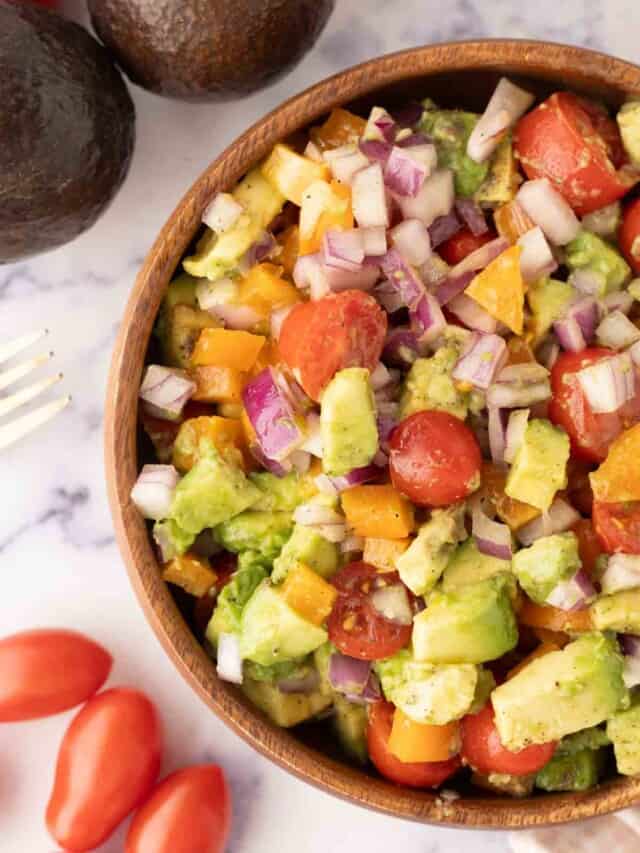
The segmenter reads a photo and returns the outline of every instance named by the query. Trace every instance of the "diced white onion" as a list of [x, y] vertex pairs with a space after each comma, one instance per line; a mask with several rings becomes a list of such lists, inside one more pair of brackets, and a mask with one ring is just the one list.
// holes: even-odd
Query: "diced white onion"
[[175, 420], [179, 418], [184, 406], [196, 390], [196, 385], [187, 375], [184, 371], [159, 365], [148, 365], [139, 392], [139, 397], [146, 405], [150, 413], [162, 419]]
[[565, 245], [575, 238], [580, 230], [580, 223], [572, 209], [567, 202], [553, 187], [549, 180], [544, 178], [524, 182], [516, 196], [517, 201], [532, 221], [541, 228], [548, 240], [552, 243], [559, 246]]
[[503, 77], [498, 83], [481, 117], [470, 135], [467, 145], [467, 153], [470, 158], [478, 163], [486, 161], [496, 149], [506, 130], [514, 124], [522, 116], [535, 100], [534, 95], [522, 89]]
[[387, 237], [385, 228], [382, 226], [368, 227], [358, 229], [362, 238], [365, 256], [370, 257], [379, 257], [384, 255], [387, 251]]
[[409, 263], [416, 267], [422, 266], [431, 255], [431, 248], [429, 232], [422, 222], [416, 219], [407, 219], [390, 230], [390, 235], [392, 243]]
[[238, 637], [234, 634], [222, 633], [218, 636], [217, 655], [217, 675], [223, 680], [240, 685], [243, 681], [242, 662]]
[[405, 587], [400, 584], [394, 584], [390, 586], [380, 587], [374, 590], [370, 595], [371, 602], [376, 611], [388, 620], [403, 625], [410, 625], [413, 620], [413, 616]]
[[286, 318], [294, 307], [293, 305], [289, 305], [275, 311], [271, 314], [270, 321], [270, 331], [272, 339], [277, 340], [279, 339], [283, 324]]
[[346, 145], [335, 149], [331, 149], [324, 152], [324, 158], [328, 164], [334, 178], [344, 184], [350, 185], [356, 173], [369, 165], [369, 161], [365, 154], [364, 155], [356, 145]]
[[427, 228], [439, 217], [448, 214], [453, 207], [455, 196], [453, 173], [447, 169], [438, 169], [426, 179], [416, 196], [394, 196], [401, 210], [404, 219], [419, 219]]
[[392, 377], [388, 368], [381, 362], [379, 362], [373, 371], [370, 376], [370, 381], [372, 389], [376, 391], [390, 384]]
[[239, 287], [231, 278], [224, 277], [214, 281], [210, 281], [207, 279], [200, 280], [196, 286], [195, 294], [200, 309], [206, 311], [210, 311], [221, 305], [231, 304], [238, 301]]
[[355, 219], [359, 227], [373, 227], [380, 226], [389, 227], [389, 217], [382, 168], [379, 163], [374, 163], [354, 174], [352, 185], [352, 206]]
[[619, 553], [609, 556], [606, 569], [601, 579], [601, 586], [603, 594], [608, 595], [622, 590], [640, 587], [640, 555]]
[[[318, 458], [322, 458], [323, 454], [323, 445], [319, 414], [312, 412], [307, 416], [306, 427], [306, 437], [303, 443], [301, 444], [300, 449], [309, 453]], [[335, 490], [329, 493], [335, 493]]]
[[213, 231], [218, 234], [224, 233], [235, 225], [245, 210], [242, 206], [230, 193], [218, 193], [211, 202], [205, 209], [202, 216], [202, 221]]
[[600, 346], [606, 347], [618, 350], [627, 348], [640, 339], [640, 331], [630, 319], [620, 310], [614, 310], [605, 317], [600, 323], [596, 330], [596, 340]]
[[506, 435], [506, 444], [504, 454], [505, 462], [512, 464], [522, 443], [527, 426], [530, 411], [529, 408], [511, 411], [508, 421]]
[[344, 523], [344, 517], [329, 507], [313, 502], [309, 502], [298, 505], [293, 514], [293, 521], [304, 526], [333, 525]]
[[615, 202], [586, 215], [582, 219], [582, 225], [585, 230], [598, 234], [603, 237], [610, 237], [614, 235], [621, 218], [621, 206], [619, 202]]
[[575, 373], [593, 413], [608, 413], [616, 411], [635, 395], [635, 375], [630, 355], [624, 352], [610, 358], [604, 359]]
[[520, 237], [517, 242], [521, 248], [520, 267], [523, 278], [527, 282], [533, 282], [545, 275], [552, 273], [558, 266], [541, 228], [537, 227], [530, 230]]
[[307, 144], [303, 153], [305, 157], [319, 163], [323, 162], [323, 153], [313, 140], [309, 140]]
[[161, 520], [169, 515], [174, 494], [179, 478], [178, 472], [173, 465], [144, 465], [131, 492], [131, 500], [146, 519]]
[[539, 516], [518, 529], [516, 536], [521, 545], [527, 547], [542, 537], [564, 532], [573, 526], [580, 518], [580, 514], [562, 498], [556, 497], [548, 511]]

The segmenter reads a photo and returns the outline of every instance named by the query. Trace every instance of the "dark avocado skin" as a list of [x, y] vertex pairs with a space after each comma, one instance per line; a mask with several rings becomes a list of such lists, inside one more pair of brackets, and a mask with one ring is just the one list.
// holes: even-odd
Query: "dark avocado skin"
[[99, 37], [114, 54], [119, 64], [132, 80], [147, 89], [165, 96], [194, 101], [220, 101], [248, 94], [265, 86], [296, 64], [313, 45], [323, 28], [334, 6], [334, 0], [88, 0], [93, 26]]
[[134, 107], [125, 84], [105, 49], [80, 26], [63, 18], [59, 14], [27, 3], [0, 0], [0, 263], [14, 261], [64, 244], [92, 225], [112, 199], [126, 175], [134, 143]]

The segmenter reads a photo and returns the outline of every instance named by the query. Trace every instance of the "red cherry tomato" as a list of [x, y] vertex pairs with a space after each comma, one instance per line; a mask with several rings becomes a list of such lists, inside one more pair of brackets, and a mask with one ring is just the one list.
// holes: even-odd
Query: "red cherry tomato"
[[386, 702], [378, 702], [370, 707], [367, 731], [368, 750], [371, 761], [382, 775], [395, 783], [416, 788], [437, 788], [460, 768], [461, 762], [458, 756], [446, 761], [436, 762], [407, 763], [401, 761], [389, 751], [388, 744], [393, 720], [394, 706]]
[[465, 761], [481, 774], [500, 773], [521, 776], [537, 772], [552, 759], [557, 743], [553, 742], [529, 746], [517, 752], [506, 749], [502, 744], [494, 720], [493, 706], [489, 703], [479, 713], [465, 716], [461, 723], [461, 732], [462, 744], [461, 753]]
[[619, 246], [627, 261], [637, 275], [640, 275], [640, 198], [637, 198], [625, 207], [618, 237]]
[[361, 291], [347, 290], [315, 301], [298, 303], [284, 320], [278, 344], [280, 353], [308, 395], [315, 400], [319, 399], [322, 391], [338, 370], [348, 367], [366, 367], [373, 371], [380, 358], [387, 330], [387, 315], [371, 295]]
[[568, 481], [567, 494], [569, 501], [574, 508], [584, 516], [591, 516], [593, 500], [593, 493], [591, 487], [589, 476], [594, 469], [593, 463], [586, 463], [574, 458], [570, 458], [567, 471]]
[[[383, 585], [402, 584], [396, 572], [380, 574], [375, 567], [361, 561], [348, 564], [332, 578], [332, 583], [339, 592], [328, 620], [329, 638], [340, 651], [349, 656], [366, 660], [376, 660], [389, 657], [409, 643], [413, 626], [400, 624], [387, 619], [373, 606], [370, 595], [375, 589]], [[406, 590], [409, 599], [412, 604], [416, 599]]]
[[582, 567], [589, 575], [593, 575], [595, 571], [597, 559], [602, 553], [600, 542], [590, 519], [581, 519], [574, 524], [571, 529], [575, 534], [578, 540], [579, 553]]
[[607, 553], [618, 553], [636, 554], [640, 553], [640, 502], [606, 503], [594, 501], [592, 520], [599, 541], [603, 551]]
[[0, 640], [0, 722], [21, 721], [43, 717], [67, 710], [89, 699], [106, 681], [112, 665], [112, 658], [106, 650], [82, 634], [70, 630], [43, 629], [22, 632]]
[[638, 179], [632, 170], [617, 170], [622, 163], [622, 144], [615, 124], [599, 106], [568, 92], [560, 92], [554, 94], [543, 103], [520, 119], [515, 134], [516, 153], [528, 179], [547, 177], [580, 216], [621, 199]]
[[604, 348], [590, 348], [577, 353], [566, 352], [560, 355], [552, 368], [551, 377], [552, 398], [549, 408], [549, 417], [552, 422], [564, 428], [570, 437], [573, 456], [577, 458], [589, 461], [601, 462], [605, 459], [610, 445], [620, 433], [640, 420], [640, 388], [636, 376], [636, 393], [633, 399], [629, 401], [617, 412], [601, 414], [594, 414], [585, 398], [578, 381], [574, 374], [584, 367], [613, 355], [614, 351]]
[[144, 694], [129, 688], [113, 688], [91, 698], [74, 718], [66, 732], [59, 751], [53, 787], [46, 813], [46, 824], [53, 838], [66, 850], [76, 852], [92, 850], [106, 840], [125, 817], [146, 798], [158, 775], [161, 758], [161, 728], [154, 706]]
[[449, 264], [453, 266], [460, 262], [467, 256], [495, 238], [496, 234], [490, 230], [480, 235], [474, 235], [470, 230], [465, 228], [459, 231], [437, 247], [437, 251], [444, 260]]
[[393, 485], [415, 503], [426, 506], [437, 507], [445, 506], [465, 498], [479, 486], [482, 460], [480, 448], [472, 431], [459, 419], [445, 412], [437, 411], [422, 411], [409, 416], [393, 430], [390, 440], [390, 471]]
[[184, 768], [171, 774], [159, 783], [144, 804], [134, 816], [126, 838], [125, 853], [224, 853], [229, 833], [231, 818], [231, 796], [222, 769], [215, 765], [203, 765]]

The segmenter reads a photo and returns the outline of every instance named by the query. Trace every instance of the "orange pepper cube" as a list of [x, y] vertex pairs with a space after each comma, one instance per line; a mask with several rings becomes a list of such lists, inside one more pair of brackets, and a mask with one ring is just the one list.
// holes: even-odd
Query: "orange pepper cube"
[[351, 191], [349, 187], [336, 182], [317, 181], [309, 186], [303, 195], [300, 215], [299, 232], [299, 255], [306, 255], [319, 251], [322, 245], [324, 233], [330, 229], [348, 230], [353, 228], [354, 222], [351, 200]]
[[337, 590], [311, 569], [303, 563], [296, 563], [289, 571], [281, 587], [281, 595], [286, 603], [303, 618], [315, 625], [321, 626], [329, 616], [337, 595]]
[[517, 335], [521, 335], [523, 331], [524, 315], [524, 300], [525, 286], [520, 267], [520, 257], [522, 250], [518, 244], [499, 254], [482, 272], [478, 273], [464, 292], [485, 309], [491, 316], [505, 324]]
[[297, 225], [292, 225], [282, 232], [278, 239], [282, 247], [282, 251], [278, 259], [282, 265], [286, 274], [292, 276], [293, 272], [299, 253], [299, 229]]
[[590, 481], [595, 500], [607, 503], [623, 502], [640, 500], [640, 466], [638, 462], [640, 458], [640, 423], [625, 431], [615, 439], [609, 448], [607, 456], [598, 469], [590, 475]]
[[406, 763], [444, 761], [448, 760], [458, 752], [460, 747], [459, 726], [457, 722], [453, 722], [443, 725], [435, 725], [423, 724], [416, 722], [407, 716], [400, 708], [395, 708], [391, 732], [388, 743], [388, 747], [391, 753], [401, 761]]
[[311, 138], [316, 145], [323, 150], [340, 147], [349, 144], [357, 144], [366, 127], [366, 120], [342, 108], [334, 108], [325, 123], [320, 126], [311, 128], [310, 133]]
[[560, 651], [562, 647], [554, 642], [543, 642], [519, 663], [508, 671], [507, 678], [511, 678], [516, 675], [532, 662], [537, 659], [553, 651]]
[[246, 331], [221, 328], [203, 329], [198, 339], [192, 357], [193, 364], [197, 366], [212, 366], [235, 369], [241, 371], [247, 371], [252, 368], [265, 342], [265, 337], [252, 334]]
[[300, 301], [300, 296], [296, 287], [281, 277], [282, 268], [269, 263], [262, 263], [252, 267], [239, 285], [239, 302], [244, 305], [250, 306], [267, 318], [274, 311]]
[[329, 168], [323, 163], [318, 163], [304, 156], [297, 153], [288, 145], [277, 143], [261, 168], [262, 173], [272, 186], [276, 189], [288, 200], [297, 205], [301, 204], [303, 194], [307, 187], [315, 181], [328, 179], [330, 173]]
[[209, 438], [219, 452], [224, 453], [233, 447], [243, 455], [243, 466], [247, 471], [251, 465], [251, 457], [247, 459], [248, 453], [243, 428], [239, 419], [226, 418], [217, 416], [202, 416], [184, 421], [181, 425], [173, 447], [173, 463], [178, 470], [182, 472], [189, 471], [198, 461], [200, 440]]
[[374, 566], [381, 572], [388, 572], [395, 571], [395, 560], [406, 551], [412, 540], [408, 538], [402, 539], [372, 538], [366, 538], [363, 554], [363, 561]]
[[243, 388], [246, 381], [246, 374], [241, 371], [227, 367], [219, 367], [212, 365], [196, 367], [190, 372], [196, 384], [196, 390], [193, 395], [192, 400], [202, 402], [224, 404], [241, 402]]
[[542, 628], [556, 632], [578, 633], [592, 631], [593, 624], [589, 608], [573, 611], [565, 611], [550, 605], [539, 605], [526, 599], [518, 614], [518, 620], [521, 624], [534, 628]]
[[207, 594], [216, 582], [217, 576], [205, 560], [187, 553], [187, 554], [177, 556], [163, 565], [162, 577], [167, 582], [180, 587], [190, 594], [199, 598]]
[[406, 539], [414, 528], [414, 510], [412, 504], [391, 485], [365, 485], [352, 488], [342, 493], [342, 507], [349, 525], [357, 535], [367, 538]]

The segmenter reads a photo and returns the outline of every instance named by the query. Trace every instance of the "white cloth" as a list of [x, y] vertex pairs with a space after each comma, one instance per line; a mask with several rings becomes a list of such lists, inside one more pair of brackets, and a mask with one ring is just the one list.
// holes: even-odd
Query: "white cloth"
[[509, 841], [513, 853], [638, 853], [640, 849], [640, 809], [626, 809], [616, 814], [593, 819], [585, 822], [581, 825], [553, 827], [510, 834]]

